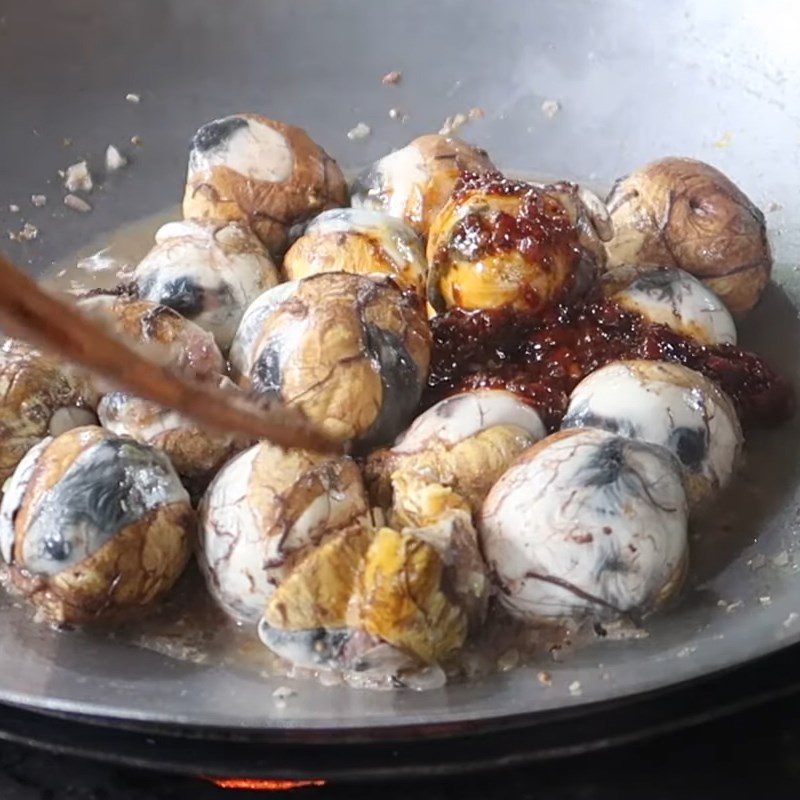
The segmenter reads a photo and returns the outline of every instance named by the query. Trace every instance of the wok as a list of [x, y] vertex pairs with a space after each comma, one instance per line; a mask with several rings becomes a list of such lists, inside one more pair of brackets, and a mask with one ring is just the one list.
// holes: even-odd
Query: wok
[[[89, 250], [111, 230], [176, 204], [181, 193], [189, 137], [202, 121], [248, 109], [303, 126], [346, 168], [358, 168], [423, 132], [437, 131], [446, 117], [478, 106], [486, 113], [458, 133], [484, 147], [505, 170], [575, 179], [600, 187], [656, 156], [683, 155], [707, 160], [727, 173], [766, 212], [776, 264], [773, 281], [760, 305], [740, 326], [741, 342], [764, 355], [796, 385], [800, 376], [800, 282], [796, 265], [800, 256], [800, 95], [800, 60], [793, 34], [797, 15], [782, 2], [715, 1], [661, 4], [531, 0], [458, 0], [383, 2], [288, 0], [37, 0], [0, 5], [0, 228], [14, 232], [27, 219], [40, 229], [36, 241], [8, 244], [9, 255], [41, 276], [70, 253]], [[430, 692], [373, 692], [261, 677], [233, 667], [185, 663], [88, 633], [58, 633], [32, 623], [28, 612], [5, 600], [0, 608], [0, 701], [40, 712], [80, 715], [110, 726], [169, 729], [211, 736], [224, 732], [299, 742], [387, 740], [485, 732], [592, 711], [592, 704], [624, 701], [734, 668], [800, 641], [800, 418], [778, 429], [750, 433], [743, 476], [696, 537], [690, 585], [678, 607], [648, 622], [646, 639], [594, 642], [558, 664], [543, 655], [539, 664]], [[91, 195], [92, 212], [80, 215], [63, 206], [58, 170], [84, 157], [99, 166], [108, 143], [120, 147], [132, 162]], [[298, 693], [279, 708], [271, 691], [286, 684]], [[345, 133], [363, 120], [372, 130], [367, 138], [350, 140]], [[403, 71], [401, 84], [382, 85], [381, 76], [392, 70]], [[535, 680], [539, 668], [552, 672], [550, 687]], [[47, 206], [34, 208], [29, 195], [48, 194]], [[552, 118], [541, 109], [547, 99], [560, 104]], [[389, 117], [393, 106], [409, 117], [404, 122]], [[126, 102], [127, 93], [140, 94], [141, 103]]]

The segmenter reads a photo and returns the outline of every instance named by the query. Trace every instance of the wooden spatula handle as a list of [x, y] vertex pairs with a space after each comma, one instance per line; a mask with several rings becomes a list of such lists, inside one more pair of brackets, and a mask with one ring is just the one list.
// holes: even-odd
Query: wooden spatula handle
[[177, 411], [213, 429], [269, 440], [284, 447], [297, 447], [324, 452], [336, 452], [342, 449], [310, 423], [299, 411], [275, 402], [255, 403], [212, 386], [188, 379], [150, 361], [83, 315], [75, 308], [41, 289], [35, 281], [0, 254], [0, 328], [6, 334], [86, 368], [119, 388]]

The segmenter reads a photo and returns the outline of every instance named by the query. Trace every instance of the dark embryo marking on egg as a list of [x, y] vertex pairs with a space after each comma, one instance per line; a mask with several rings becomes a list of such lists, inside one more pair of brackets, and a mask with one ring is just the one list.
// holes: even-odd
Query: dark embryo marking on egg
[[413, 415], [420, 401], [423, 385], [417, 366], [401, 340], [395, 333], [381, 328], [371, 323], [367, 323], [363, 325], [364, 335], [364, 345], [371, 358], [379, 364], [383, 393], [383, 400], [379, 414], [362, 438], [362, 446], [373, 446], [386, 443], [396, 436]]
[[706, 430], [697, 428], [679, 427], [672, 432], [669, 439], [669, 445], [683, 465], [689, 469], [695, 471], [699, 470], [706, 455], [708, 447], [708, 435]]
[[665, 512], [675, 512], [676, 508], [665, 505], [654, 496], [646, 478], [635, 469], [628, 461], [627, 454], [638, 449], [655, 453], [657, 448], [648, 444], [615, 437], [599, 446], [587, 465], [582, 469], [584, 486], [601, 488], [615, 507], [621, 507], [626, 494], [645, 499], [648, 503]]
[[91, 447], [89, 459], [79, 457], [49, 492], [35, 513], [25, 537], [24, 545], [26, 565], [46, 573], [58, 572], [91, 555], [121, 530], [140, 519], [149, 511], [168, 500], [175, 478], [166, 457], [134, 442], [120, 439], [109, 439]]
[[241, 117], [234, 116], [212, 121], [203, 126], [197, 131], [192, 140], [192, 148], [204, 153], [222, 147], [236, 131], [248, 126], [248, 121]]

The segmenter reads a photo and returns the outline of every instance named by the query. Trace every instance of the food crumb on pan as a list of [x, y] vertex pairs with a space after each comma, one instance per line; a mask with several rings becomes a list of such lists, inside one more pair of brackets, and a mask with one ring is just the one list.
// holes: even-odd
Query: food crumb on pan
[[46, 195], [42, 194], [32, 194], [31, 197], [31, 202], [33, 206], [38, 208], [42, 207], [46, 205], [47, 199]]
[[93, 181], [86, 160], [71, 165], [66, 169], [64, 177], [64, 186], [69, 192], [82, 191], [88, 192], [92, 190], [93, 186]]
[[724, 132], [720, 138], [713, 142], [713, 146], [718, 149], [724, 149], [729, 147], [732, 143], [733, 138], [733, 134], [729, 131]]
[[114, 145], [109, 145], [106, 150], [105, 157], [105, 163], [107, 171], [116, 171], [126, 166], [128, 162], [127, 160]]
[[39, 231], [37, 227], [31, 223], [26, 222], [19, 231], [16, 232], [10, 231], [8, 233], [10, 241], [29, 242], [34, 240], [38, 237]]
[[459, 112], [446, 118], [439, 130], [439, 134], [447, 136], [463, 126], [468, 120], [468, 116], [463, 113]]
[[140, 103], [141, 99], [140, 95], [136, 93], [128, 93], [125, 98], [127, 102], [134, 104]]
[[582, 687], [580, 681], [575, 680], [571, 683], [568, 688], [569, 693], [573, 696], [580, 696], [582, 693]]
[[520, 653], [515, 647], [503, 652], [497, 660], [497, 669], [501, 672], [505, 672], [515, 668], [520, 663]]
[[70, 193], [64, 197], [64, 205], [74, 211], [81, 213], [89, 213], [92, 209], [90, 204], [81, 198], [74, 194]]
[[559, 101], [554, 99], [545, 99], [541, 105], [541, 112], [549, 119], [553, 119], [558, 114], [561, 109], [561, 105]]
[[790, 563], [790, 558], [788, 552], [784, 550], [778, 553], [770, 559], [773, 565], [774, 566], [780, 568], [788, 566]]
[[768, 606], [772, 604], [772, 599], [770, 595], [765, 595], [758, 598], [759, 603], [763, 606]]
[[359, 140], [367, 138], [371, 134], [371, 130], [370, 126], [363, 122], [359, 122], [351, 129], [346, 134], [348, 139], [353, 140]]
[[286, 700], [297, 695], [297, 692], [286, 686], [281, 686], [273, 690], [272, 697], [277, 707], [286, 707]]
[[446, 118], [439, 131], [439, 135], [449, 135], [470, 121], [481, 119], [485, 116], [485, 112], [483, 108], [475, 106], [469, 109], [466, 113], [460, 112]]
[[766, 558], [763, 554], [759, 553], [748, 560], [747, 564], [753, 571], [758, 570], [764, 567], [766, 563]]
[[400, 83], [402, 79], [402, 71], [394, 70], [387, 73], [382, 77], [381, 82], [385, 85], [396, 85]]
[[404, 124], [409, 120], [409, 116], [403, 112], [399, 108], [393, 107], [389, 109], [389, 117], [394, 120], [396, 120]]
[[20, 209], [20, 207], [16, 204], [12, 203], [8, 205], [9, 212], [14, 213], [19, 213]]
[[550, 673], [546, 671], [539, 671], [537, 674], [537, 679], [540, 684], [544, 686], [548, 687], [552, 686], [552, 677]]
[[142, 137], [138, 135], [133, 135], [130, 140], [131, 144], [132, 144], [136, 146], [141, 146], [143, 142]]

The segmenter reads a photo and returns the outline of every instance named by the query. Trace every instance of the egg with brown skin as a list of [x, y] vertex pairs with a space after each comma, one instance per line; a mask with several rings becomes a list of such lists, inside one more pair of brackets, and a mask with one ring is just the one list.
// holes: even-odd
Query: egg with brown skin
[[209, 219], [170, 222], [160, 228], [155, 235], [155, 245], [137, 266], [131, 277], [139, 297], [170, 307], [212, 334], [223, 352], [227, 351], [245, 308], [260, 294], [280, 282], [278, 270], [264, 246], [244, 224]]
[[141, 300], [122, 289], [116, 292], [96, 291], [80, 297], [77, 302], [79, 311], [87, 315], [148, 357], [162, 365], [199, 378], [210, 377], [215, 378], [226, 371], [226, 362], [212, 335], [167, 306], [147, 300]]
[[97, 419], [95, 412], [99, 396], [91, 380], [81, 371], [41, 353], [19, 342], [7, 341], [0, 351], [0, 485], [10, 476], [27, 451], [45, 437], [57, 435], [79, 426], [96, 423]]
[[460, 175], [464, 172], [478, 173], [493, 170], [494, 166], [486, 152], [457, 138], [438, 134], [426, 134], [415, 139], [406, 146], [385, 156], [361, 173], [352, 186], [352, 203], [353, 207], [382, 211], [408, 224], [423, 238], [427, 237], [432, 220], [448, 200]]
[[492, 485], [522, 451], [546, 435], [546, 430], [537, 412], [512, 393], [501, 390], [486, 389], [457, 394], [440, 401], [415, 419], [407, 431], [400, 435], [392, 447], [374, 451], [365, 461], [365, 475], [373, 502], [387, 510], [391, 524], [398, 526], [424, 526], [433, 523], [448, 509], [461, 509], [476, 513]]
[[428, 301], [438, 312], [455, 307], [471, 310], [505, 308], [536, 313], [549, 304], [581, 293], [587, 286], [604, 254], [601, 237], [608, 234], [603, 216], [593, 222], [593, 214], [603, 212], [602, 203], [592, 201], [591, 209], [583, 202], [581, 190], [572, 185], [540, 186], [507, 178], [498, 173], [462, 176], [451, 198], [432, 221], [427, 244], [428, 274]]
[[386, 528], [371, 530], [356, 528], [342, 531], [302, 560], [270, 597], [258, 631], [263, 642], [275, 652], [299, 666], [347, 672], [380, 672], [397, 686], [400, 670], [438, 663], [463, 645], [469, 628], [465, 611], [446, 592], [443, 558], [434, 546], [413, 534]]
[[478, 520], [482, 548], [495, 581], [500, 602], [513, 616], [533, 624], [573, 617], [609, 620], [640, 617], [661, 607], [681, 587], [688, 564], [687, 504], [678, 461], [664, 448], [590, 427], [553, 434], [524, 452], [493, 487], [485, 501]]
[[426, 289], [427, 264], [422, 243], [414, 231], [400, 220], [380, 211], [352, 209], [327, 210], [311, 221], [285, 255], [283, 266], [287, 279], [294, 280], [325, 272], [345, 272], [364, 275], [383, 274], [393, 277], [401, 287], [414, 290], [424, 297]]
[[614, 237], [607, 244], [609, 267], [627, 264], [677, 267], [704, 281], [734, 314], [745, 313], [757, 303], [770, 278], [772, 261], [763, 214], [727, 176], [708, 164], [691, 159], [670, 157], [649, 163], [616, 182], [606, 200], [614, 228]]
[[589, 375], [574, 389], [562, 424], [562, 428], [587, 427], [602, 428], [618, 435], [648, 442], [665, 448], [675, 456], [682, 469], [690, 507], [695, 509], [708, 504], [730, 481], [741, 460], [743, 436], [739, 420], [730, 398], [702, 374], [678, 364], [654, 361], [632, 360], [611, 363]]
[[601, 276], [601, 287], [604, 295], [625, 309], [641, 315], [650, 323], [664, 325], [678, 333], [707, 345], [736, 344], [737, 332], [733, 318], [723, 302], [704, 284], [685, 271], [672, 267], [651, 267], [621, 266], [610, 270]]
[[182, 574], [190, 553], [190, 540], [194, 534], [195, 518], [188, 495], [165, 454], [127, 438], [120, 438], [96, 426], [80, 427], [54, 438], [45, 439], [28, 452], [7, 484], [0, 509], [0, 544], [12, 586], [31, 601], [48, 621], [62, 625], [83, 624], [135, 615], [164, 596]]
[[430, 333], [423, 302], [415, 292], [400, 289], [390, 280], [384, 281], [346, 273], [325, 273], [275, 287], [258, 298], [244, 315], [229, 355], [239, 385], [262, 396], [279, 398], [283, 402], [302, 411], [333, 440], [350, 443], [362, 450], [390, 441], [408, 424], [416, 409], [426, 383], [431, 351]]
[[199, 507], [200, 529], [199, 561], [210, 591], [222, 608], [233, 617], [247, 621], [258, 621], [274, 589], [286, 576], [295, 562], [331, 534], [359, 522], [368, 513], [368, 504], [359, 469], [351, 458], [326, 456], [296, 449], [285, 450], [268, 442], [261, 442], [236, 456], [219, 471], [206, 492]]
[[[105, 395], [99, 403], [97, 412], [100, 423], [106, 429], [119, 436], [128, 436], [165, 452], [178, 473], [195, 496], [202, 491], [218, 469], [234, 455], [252, 444], [252, 440], [241, 435], [211, 430], [175, 411], [152, 402], [121, 391], [114, 391]], [[234, 394], [240, 393], [236, 386], [227, 378], [220, 378], [219, 386]]]
[[292, 226], [302, 223], [326, 209], [346, 205], [348, 200], [347, 185], [338, 165], [303, 129], [256, 114], [244, 113], [213, 120], [200, 128], [192, 139], [182, 213], [187, 218], [209, 218], [241, 221], [250, 227], [273, 255], [281, 255], [285, 250]]

